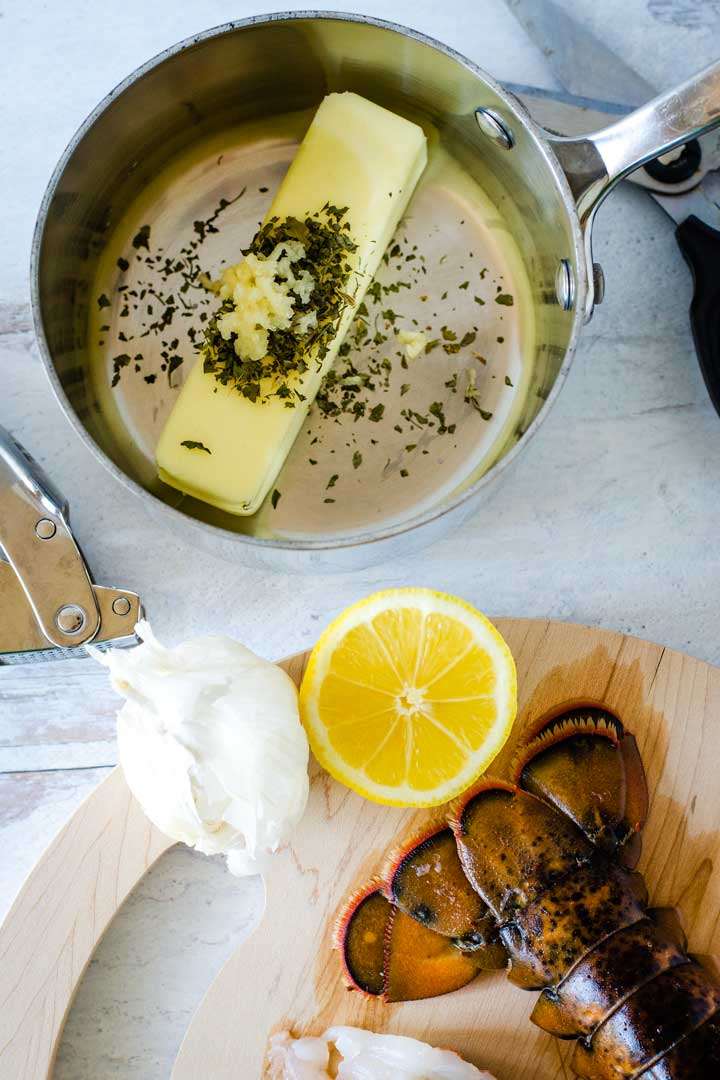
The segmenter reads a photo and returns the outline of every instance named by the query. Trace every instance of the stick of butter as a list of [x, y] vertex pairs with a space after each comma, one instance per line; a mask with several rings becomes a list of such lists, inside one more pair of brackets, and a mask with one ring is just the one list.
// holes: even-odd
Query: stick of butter
[[426, 140], [421, 127], [355, 94], [339, 93], [327, 96], [320, 105], [245, 261], [225, 271], [218, 289], [224, 303], [206, 335], [206, 344], [180, 393], [159, 439], [156, 456], [160, 479], [180, 490], [237, 515], [253, 514], [268, 494], [300, 429], [323, 378], [331, 365], [427, 161]]

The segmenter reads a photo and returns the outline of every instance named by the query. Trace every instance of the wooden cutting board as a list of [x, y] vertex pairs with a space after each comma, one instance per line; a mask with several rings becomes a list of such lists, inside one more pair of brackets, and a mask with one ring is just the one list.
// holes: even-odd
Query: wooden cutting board
[[[172, 1080], [258, 1080], [270, 1031], [289, 1025], [297, 1034], [321, 1032], [329, 1023], [345, 1023], [406, 1034], [451, 1047], [504, 1080], [558, 1080], [571, 1076], [567, 1063], [572, 1047], [540, 1032], [527, 1021], [535, 996], [512, 987], [500, 972], [484, 975], [456, 994], [390, 1007], [345, 990], [330, 939], [334, 920], [348, 893], [374, 872], [387, 849], [427, 815], [379, 807], [342, 788], [314, 766], [309, 807], [291, 845], [276, 856], [266, 879], [267, 907], [261, 924], [222, 969], [193, 1018], [172, 1072]], [[497, 620], [518, 664], [520, 708], [514, 734], [492, 772], [500, 776], [525, 725], [558, 705], [579, 700], [601, 703], [617, 713], [636, 735], [648, 775], [652, 803], [641, 864], [654, 903], [679, 906], [695, 953], [720, 956], [720, 670], [684, 655], [621, 634], [535, 620]], [[148, 823], [116, 769], [75, 813], [34, 869], [0, 930], [0, 1076], [21, 1080], [40, 1080], [49, 1075], [67, 1010], [94, 948], [125, 897], [171, 842]], [[299, 682], [307, 654], [300, 654], [282, 664]]]

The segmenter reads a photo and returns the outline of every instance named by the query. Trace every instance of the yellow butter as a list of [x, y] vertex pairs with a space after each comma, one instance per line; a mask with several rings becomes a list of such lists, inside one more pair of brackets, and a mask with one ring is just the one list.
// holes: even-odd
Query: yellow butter
[[[319, 107], [268, 213], [268, 218], [306, 217], [319, 211], [326, 204], [348, 208], [350, 234], [358, 247], [348, 261], [361, 273], [353, 304], [346, 307], [321, 368], [315, 363], [292, 383], [306, 398], [290, 409], [278, 397], [254, 403], [230, 386], [222, 386], [211, 373], [204, 373], [202, 360], [196, 362], [165, 425], [155, 452], [160, 479], [180, 490], [234, 514], [254, 514], [270, 490], [299, 431], [324, 376], [334, 362], [339, 347], [427, 162], [426, 139], [419, 126], [353, 93], [329, 94]], [[203, 444], [210, 453], [181, 445], [189, 440]]]

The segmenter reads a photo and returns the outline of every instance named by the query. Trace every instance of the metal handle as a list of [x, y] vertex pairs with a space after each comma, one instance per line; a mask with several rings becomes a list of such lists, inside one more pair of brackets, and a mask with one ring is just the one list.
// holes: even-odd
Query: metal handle
[[15, 440], [7, 430], [0, 426], [0, 469], [5, 465], [5, 471], [9, 472], [35, 500], [42, 504], [48, 512], [67, 517], [68, 509], [67, 502], [51, 482], [41, 467], [23, 446]]
[[[547, 139], [562, 165], [575, 198], [581, 225], [585, 233], [588, 268], [592, 268], [591, 231], [594, 214], [605, 196], [617, 182], [645, 163], [709, 131], [720, 124], [720, 60], [674, 89], [660, 96], [601, 131], [579, 138], [568, 138], [547, 133]], [[591, 313], [594, 300], [591, 286], [589, 292], [587, 314]]]
[[[42, 633], [52, 646], [71, 647], [85, 643], [96, 635], [100, 626], [100, 614], [96, 597], [85, 563], [68, 526], [66, 504], [31, 457], [4, 429], [0, 428], [0, 545], [19, 580]], [[12, 610], [3, 610], [3, 621], [12, 629], [12, 621], [21, 616]]]

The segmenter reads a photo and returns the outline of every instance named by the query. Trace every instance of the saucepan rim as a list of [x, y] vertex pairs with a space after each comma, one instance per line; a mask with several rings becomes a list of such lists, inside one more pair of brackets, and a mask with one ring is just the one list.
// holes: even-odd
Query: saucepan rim
[[[319, 552], [365, 547], [427, 526], [476, 498], [483, 488], [500, 476], [526, 447], [550, 411], [567, 377], [582, 327], [586, 287], [584, 240], [573, 197], [565, 174], [543, 132], [519, 101], [483, 69], [449, 46], [421, 32], [397, 23], [360, 14], [330, 11], [303, 10], [255, 16], [227, 22], [188, 37], [160, 52], [133, 71], [99, 102], [75, 132], [54, 169], [42, 199], [34, 231], [31, 249], [31, 304], [36, 336], [44, 366], [56, 397], [68, 420], [85, 445], [114, 478], [140, 498], [152, 500], [153, 507], [167, 515], [177, 524], [181, 521], [211, 537], [246, 545], [264, 551]], [[323, 538], [283, 539], [258, 537], [213, 525], [170, 505], [133, 479], [111, 459], [90, 434], [67, 397], [58, 375], [44, 329], [41, 304], [40, 263], [42, 244], [49, 209], [60, 181], [76, 150], [88, 132], [120, 95], [154, 69], [179, 54], [211, 39], [251, 27], [282, 22], [316, 20], [360, 23], [398, 34], [433, 48], [462, 66], [497, 95], [516, 120], [528, 131], [552, 175], [562, 196], [572, 236], [573, 251], [569, 252], [576, 267], [577, 283], [573, 320], [563, 360], [548, 396], [521, 439], [474, 483], [442, 503], [405, 521], [382, 527], [372, 532]]]

